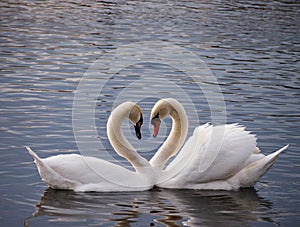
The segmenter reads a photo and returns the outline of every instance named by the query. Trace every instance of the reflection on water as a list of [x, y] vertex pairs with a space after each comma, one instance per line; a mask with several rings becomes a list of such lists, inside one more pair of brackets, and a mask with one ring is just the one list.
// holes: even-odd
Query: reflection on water
[[220, 191], [173, 190], [155, 189], [149, 191], [134, 193], [129, 192], [115, 193], [77, 193], [70, 191], [66, 191], [47, 189], [37, 205], [34, 214], [25, 220], [25, 226], [34, 226], [42, 220], [47, 220], [55, 225], [59, 225], [68, 222], [76, 222], [76, 226], [84, 225], [84, 223], [112, 226], [130, 226], [130, 224], [137, 224], [140, 226], [182, 226], [183, 224], [187, 226], [220, 226], [225, 223], [229, 226], [239, 226], [246, 225], [250, 222], [261, 221], [274, 223], [269, 213], [271, 208], [271, 203], [259, 197], [254, 189], [247, 189], [234, 192]]

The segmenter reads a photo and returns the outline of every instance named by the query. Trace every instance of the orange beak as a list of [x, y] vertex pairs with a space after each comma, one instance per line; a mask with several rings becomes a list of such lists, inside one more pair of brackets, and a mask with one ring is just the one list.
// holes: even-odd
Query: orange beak
[[160, 123], [161, 123], [160, 119], [153, 119], [152, 122], [153, 127], [154, 125], [153, 132], [153, 137], [156, 137], [159, 131]]

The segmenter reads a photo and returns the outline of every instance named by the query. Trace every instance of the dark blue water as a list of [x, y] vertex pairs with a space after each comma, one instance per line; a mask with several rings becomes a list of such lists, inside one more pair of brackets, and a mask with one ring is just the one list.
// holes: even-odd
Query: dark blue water
[[[0, 223], [4, 226], [167, 226], [219, 226], [225, 223], [229, 226], [297, 226], [300, 220], [299, 171], [300, 164], [299, 151], [300, 120], [299, 107], [300, 70], [299, 58], [300, 44], [299, 39], [300, 5], [298, 1], [216, 1], [212, 3], [201, 1], [60, 1], [0, 1], [0, 48], [1, 52], [0, 81], [0, 160], [1, 184]], [[138, 102], [144, 110], [145, 120], [142, 141], [134, 140], [132, 128], [125, 126], [130, 141], [147, 158], [151, 157], [167, 133], [170, 121], [163, 125], [160, 138], [151, 139], [151, 127], [148, 120], [151, 108], [159, 97], [174, 97], [181, 100], [189, 116], [190, 126], [189, 135], [195, 126], [210, 121], [215, 123], [236, 122], [242, 124], [258, 136], [258, 145], [266, 155], [287, 144], [291, 144], [265, 176], [253, 188], [236, 192], [175, 190], [154, 189], [150, 191], [134, 193], [79, 193], [51, 190], [42, 182], [32, 159], [23, 147], [28, 144], [42, 157], [70, 153], [82, 153], [82, 147], [87, 146], [89, 154], [128, 166], [126, 162], [115, 155], [106, 139], [105, 126], [110, 112], [117, 104], [129, 99]], [[76, 98], [88, 98], [88, 102], [79, 102], [83, 112], [76, 112]], [[88, 119], [83, 128], [78, 127], [78, 122]], [[91, 79], [80, 89], [86, 78]], [[93, 116], [92, 126], [87, 121]]]

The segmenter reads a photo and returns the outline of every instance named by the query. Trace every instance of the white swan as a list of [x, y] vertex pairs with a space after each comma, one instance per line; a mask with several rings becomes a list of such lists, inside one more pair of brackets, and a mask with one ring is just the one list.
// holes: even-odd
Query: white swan
[[183, 144], [187, 134], [188, 124], [185, 112], [181, 104], [175, 99], [168, 98], [160, 100], [156, 103], [151, 112], [151, 123], [154, 125], [153, 136], [157, 135], [160, 123], [160, 121], [168, 115], [171, 116], [173, 123], [171, 132], [169, 137], [153, 157], [150, 162], [157, 174], [156, 185], [165, 188], [209, 189], [220, 190], [228, 190], [237, 189], [243, 187], [252, 187], [257, 181], [272, 165], [280, 153], [288, 147], [288, 145], [273, 153], [266, 156], [258, 152], [261, 152], [256, 146], [256, 137], [241, 126], [236, 124], [228, 124], [220, 126], [214, 126], [207, 124], [195, 128], [193, 135], [188, 139], [178, 154], [170, 164], [163, 170], [164, 165], [171, 156], [175, 155]]
[[143, 122], [142, 112], [139, 106], [132, 102], [125, 102], [117, 107], [111, 114], [107, 123], [107, 131], [108, 137], [113, 147], [120, 156], [124, 157], [132, 164], [136, 171], [134, 172], [110, 162], [93, 157], [82, 156], [77, 154], [70, 154], [53, 156], [43, 159], [39, 158], [28, 146], [27, 149], [34, 159], [41, 177], [51, 188], [58, 189], [64, 189], [78, 191], [138, 191], [151, 189], [154, 184], [154, 180], [152, 168], [147, 160], [139, 155], [136, 150], [132, 147], [124, 136], [121, 130], [121, 124], [127, 117], [132, 121], [135, 126], [136, 134], [140, 140], [140, 128]]

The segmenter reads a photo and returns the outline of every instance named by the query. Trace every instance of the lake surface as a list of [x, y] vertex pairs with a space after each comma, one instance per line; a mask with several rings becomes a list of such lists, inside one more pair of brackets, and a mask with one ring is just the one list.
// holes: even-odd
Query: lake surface
[[[300, 135], [299, 92], [300, 84], [299, 43], [300, 6], [299, 1], [216, 1], [212, 3], [204, 1], [50, 1], [4, 1], [0, 2], [1, 40], [0, 112], [1, 186], [0, 220], [1, 226], [201, 226], [297, 226], [300, 221], [300, 168], [299, 147]], [[58, 154], [79, 153], [100, 157], [130, 168], [127, 162], [115, 155], [106, 137], [106, 121], [112, 109], [122, 101], [131, 100], [139, 103], [145, 113], [145, 121], [142, 129], [143, 137], [141, 141], [136, 140], [131, 126], [126, 122], [124, 128], [129, 139], [145, 158], [150, 158], [167, 135], [171, 122], [166, 120], [158, 138], [152, 138], [149, 117], [151, 109], [155, 102], [161, 97], [174, 97], [179, 99], [185, 107], [189, 118], [189, 136], [195, 126], [211, 121], [216, 124], [238, 122], [258, 136], [258, 145], [264, 154], [268, 154], [289, 143], [289, 148], [281, 154], [274, 166], [259, 181], [254, 188], [230, 192], [224, 191], [170, 190], [156, 188], [146, 192], [106, 193], [79, 193], [49, 189], [41, 180], [33, 161], [23, 146], [30, 145], [42, 158]]]

